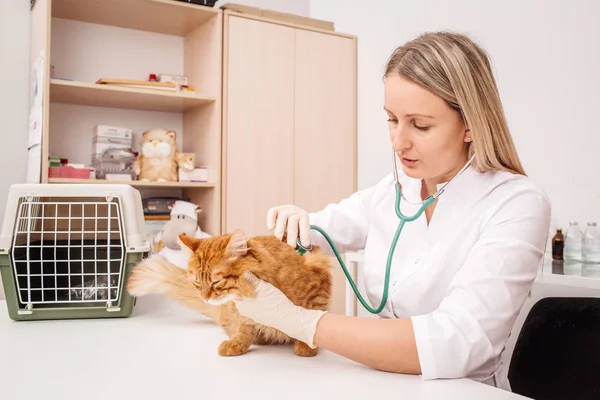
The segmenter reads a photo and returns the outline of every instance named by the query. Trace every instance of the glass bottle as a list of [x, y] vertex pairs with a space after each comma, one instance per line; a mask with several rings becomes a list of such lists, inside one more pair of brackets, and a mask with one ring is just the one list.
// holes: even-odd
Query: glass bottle
[[583, 262], [587, 264], [600, 264], [600, 231], [598, 230], [596, 222], [588, 222], [587, 227], [584, 233], [584, 239], [583, 243], [582, 254]]
[[562, 231], [562, 229], [557, 229], [556, 233], [552, 239], [552, 258], [555, 260], [563, 260], [564, 242], [564, 237]]
[[564, 259], [570, 261], [582, 261], [583, 234], [576, 221], [570, 221], [568, 229], [565, 236], [564, 251]]

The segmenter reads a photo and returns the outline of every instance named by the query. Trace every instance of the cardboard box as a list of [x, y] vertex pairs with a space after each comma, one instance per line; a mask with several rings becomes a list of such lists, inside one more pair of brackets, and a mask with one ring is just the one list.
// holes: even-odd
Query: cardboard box
[[99, 137], [121, 139], [125, 139], [132, 140], [133, 134], [132, 130], [128, 128], [103, 125], [98, 125], [94, 127], [93, 134], [93, 138]]
[[190, 171], [185, 171], [179, 168], [179, 182], [208, 182], [209, 176], [208, 171], [208, 167], [197, 167]]

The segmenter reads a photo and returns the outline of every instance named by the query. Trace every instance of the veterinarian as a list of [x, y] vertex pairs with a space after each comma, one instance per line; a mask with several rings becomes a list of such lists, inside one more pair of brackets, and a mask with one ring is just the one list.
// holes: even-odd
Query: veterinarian
[[384, 107], [388, 117], [391, 145], [401, 167], [372, 187], [358, 192], [316, 213], [309, 213], [293, 205], [275, 207], [268, 212], [267, 224], [279, 238], [287, 231], [289, 245], [296, 246], [297, 237], [303, 246], [317, 245], [327, 252], [332, 250], [320, 233], [309, 228], [312, 224], [324, 229], [340, 252], [365, 249], [364, 278], [368, 300], [374, 308], [381, 303], [388, 252], [400, 222], [395, 210], [397, 178], [402, 188], [401, 213], [407, 216], [416, 215], [429, 195], [436, 198], [419, 217], [405, 224], [394, 251], [388, 288], [389, 296], [378, 318], [362, 318], [304, 309], [294, 305], [276, 288], [252, 275], [246, 277], [256, 285], [256, 298], [237, 301], [239, 311], [259, 323], [276, 328], [295, 338], [380, 370], [410, 374], [421, 374], [424, 379], [467, 378], [510, 390], [501, 354], [514, 322], [533, 284], [549, 233], [550, 205], [547, 196], [526, 177], [510, 134], [487, 54], [466, 36], [446, 33], [424, 34], [396, 49], [389, 59], [385, 70]]

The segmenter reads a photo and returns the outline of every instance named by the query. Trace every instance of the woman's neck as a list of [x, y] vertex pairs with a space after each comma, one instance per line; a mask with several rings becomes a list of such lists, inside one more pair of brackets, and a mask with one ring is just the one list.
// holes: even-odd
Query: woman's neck
[[461, 170], [468, 160], [466, 156], [464, 160], [461, 159], [459, 163], [449, 171], [441, 175], [428, 179], [423, 179], [422, 183], [421, 196], [423, 200], [429, 196], [434, 194], [438, 191], [437, 186], [440, 184], [448, 182], [455, 177], [457, 173]]

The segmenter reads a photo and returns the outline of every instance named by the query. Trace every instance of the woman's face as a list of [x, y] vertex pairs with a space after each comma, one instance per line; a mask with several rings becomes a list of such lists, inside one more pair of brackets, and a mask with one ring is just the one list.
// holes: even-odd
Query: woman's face
[[458, 112], [449, 107], [442, 99], [418, 85], [398, 75], [388, 75], [385, 82], [385, 97], [384, 106], [389, 118], [389, 129], [392, 146], [400, 161], [405, 174], [413, 178], [422, 179], [437, 184], [448, 181], [467, 162], [467, 148], [466, 143], [469, 133]]

